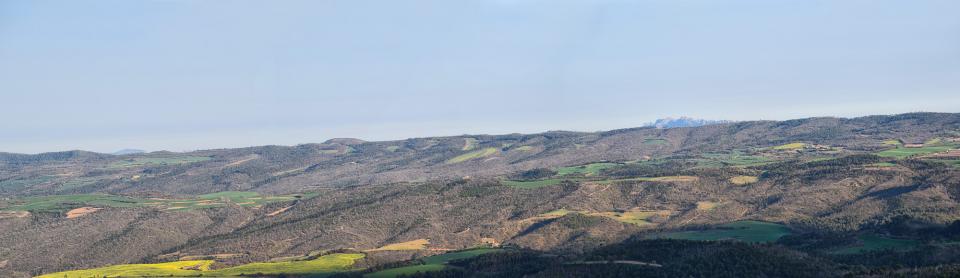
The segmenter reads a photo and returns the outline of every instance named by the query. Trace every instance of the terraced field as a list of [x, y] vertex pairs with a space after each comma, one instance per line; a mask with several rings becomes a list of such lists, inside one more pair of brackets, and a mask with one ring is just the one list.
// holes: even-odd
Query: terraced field
[[339, 253], [322, 256], [313, 260], [261, 263], [251, 263], [222, 269], [210, 270], [210, 266], [216, 261], [209, 260], [179, 261], [175, 262], [152, 264], [138, 264], [118, 265], [92, 269], [60, 272], [38, 276], [38, 278], [74, 278], [103, 277], [208, 277], [233, 277], [257, 275], [298, 275], [323, 276], [351, 270], [356, 261], [364, 257], [364, 254], [352, 253]]

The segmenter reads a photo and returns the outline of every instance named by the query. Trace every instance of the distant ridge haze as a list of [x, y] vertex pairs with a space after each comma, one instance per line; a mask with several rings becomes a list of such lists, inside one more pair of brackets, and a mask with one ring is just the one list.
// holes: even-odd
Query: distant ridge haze
[[676, 118], [669, 117], [658, 119], [652, 123], [644, 124], [645, 127], [667, 128], [686, 127], [693, 127], [717, 124], [729, 123], [733, 121], [721, 120], [715, 120], [697, 119], [689, 117], [682, 117]]
[[[160, 146], [153, 148], [149, 152], [188, 152], [209, 150], [271, 146], [293, 146], [322, 143], [327, 144], [334, 143], [346, 145], [354, 145], [366, 142], [381, 142], [428, 138], [475, 136], [492, 136], [514, 134], [537, 134], [557, 132], [584, 133], [611, 131], [639, 128], [651, 128], [664, 129], [715, 125], [731, 123], [758, 122], [771, 121], [767, 119], [747, 120], [713, 120], [682, 116], [661, 118], [644, 124], [624, 124], [618, 127], [590, 130], [566, 130], [562, 129], [542, 130], [538, 131], [520, 124], [508, 126], [496, 131], [488, 132], [483, 131], [464, 133], [456, 133], [443, 129], [438, 131], [420, 130], [409, 130], [401, 136], [393, 138], [368, 137], [359, 129], [352, 130], [359, 132], [349, 135], [358, 135], [354, 137], [341, 137], [317, 139], [312, 139], [308, 136], [292, 137], [295, 142], [285, 141], [268, 141], [239, 145], [226, 143], [216, 144], [211, 144], [189, 149], [179, 149]], [[85, 151], [113, 155], [120, 155], [144, 153], [148, 152], [141, 149], [122, 149], [118, 151], [106, 152], [88, 148], [54, 148], [31, 152], [23, 152], [0, 149], [0, 153], [17, 154], [32, 154], [53, 153], [75, 151]], [[821, 118], [852, 119], [874, 117], [879, 117], [920, 114], [952, 114], [941, 112], [916, 112], [910, 113], [887, 115], [872, 115], [856, 117], [842, 117], [824, 116], [789, 119], [787, 120], [807, 120]], [[168, 146], [176, 143], [167, 142]], [[510, 127], [516, 127], [516, 129], [507, 129]]]

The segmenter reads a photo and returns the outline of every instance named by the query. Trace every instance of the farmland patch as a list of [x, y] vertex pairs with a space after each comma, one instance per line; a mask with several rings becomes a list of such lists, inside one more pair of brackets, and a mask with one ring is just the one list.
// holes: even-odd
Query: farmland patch
[[369, 251], [394, 251], [417, 250], [422, 250], [426, 249], [426, 245], [430, 244], [429, 239], [418, 239], [414, 240], [405, 242], [390, 244], [374, 249], [366, 250]]
[[792, 150], [801, 149], [805, 147], [806, 145], [805, 143], [797, 142], [793, 142], [795, 143], [790, 143], [773, 147], [772, 149], [777, 150]]
[[757, 221], [738, 221], [720, 225], [714, 228], [703, 230], [684, 231], [667, 233], [654, 236], [654, 237], [665, 238], [708, 241], [717, 240], [736, 240], [750, 242], [770, 242], [775, 241], [781, 237], [792, 233], [787, 227], [780, 224]]
[[340, 272], [351, 270], [356, 261], [364, 257], [364, 254], [344, 253], [338, 253], [324, 256], [311, 260], [280, 262], [254, 263], [214, 270], [210, 270], [210, 266], [216, 261], [210, 260], [197, 260], [150, 264], [136, 264], [118, 265], [92, 269], [60, 272], [38, 276], [38, 278], [76, 278], [99, 277], [158, 277], [162, 276], [169, 277], [230, 277], [264, 275], [300, 275], [323, 276], [330, 275]]
[[882, 157], [891, 157], [901, 159], [913, 156], [921, 155], [925, 155], [948, 151], [954, 148], [950, 146], [923, 146], [925, 147], [912, 148], [900, 147], [893, 149], [882, 151], [875, 154]]
[[100, 210], [103, 208], [87, 207], [82, 207], [74, 209], [73, 209], [67, 212], [65, 217], [69, 219], [74, 218], [81, 217], [95, 212]]
[[564, 167], [557, 169], [557, 176], [562, 176], [574, 174], [581, 174], [585, 176], [594, 176], [599, 174], [604, 169], [620, 166], [622, 164], [616, 163], [612, 163], [603, 162], [599, 163], [593, 163], [584, 165], [576, 166]]
[[739, 176], [735, 176], [730, 178], [729, 181], [734, 184], [737, 185], [746, 185], [754, 183], [758, 181], [758, 177], [754, 176], [748, 176], [743, 175]]
[[463, 162], [470, 160], [490, 156], [498, 152], [498, 148], [485, 148], [480, 150], [470, 152], [457, 156], [446, 161], [446, 164], [451, 164]]

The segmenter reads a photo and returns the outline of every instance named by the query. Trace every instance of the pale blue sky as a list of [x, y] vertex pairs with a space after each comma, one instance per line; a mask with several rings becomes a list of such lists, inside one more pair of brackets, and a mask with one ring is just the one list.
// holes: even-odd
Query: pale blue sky
[[0, 151], [32, 153], [76, 149], [110, 152], [123, 148], [176, 151], [272, 144], [290, 145], [343, 137], [382, 140], [424, 136], [562, 130], [593, 131], [637, 126], [663, 116], [687, 116], [726, 120], [783, 119], [816, 116], [853, 116], [921, 111], [960, 112], [960, 1], [807, 0], [653, 1], [570, 1], [554, 0], [424, 1], [364, 0], [268, 1], [185, 0], [149, 1], [82, 1], [0, 0]]

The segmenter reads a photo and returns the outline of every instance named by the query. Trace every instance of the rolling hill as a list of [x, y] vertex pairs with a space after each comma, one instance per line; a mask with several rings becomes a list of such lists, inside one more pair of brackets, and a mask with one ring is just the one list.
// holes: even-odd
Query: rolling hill
[[[336, 139], [317, 144], [208, 150], [185, 153], [157, 152], [117, 156], [79, 151], [29, 155], [0, 152], [0, 275], [17, 277], [120, 265], [209, 260], [212, 271], [278, 261], [308, 262], [322, 254], [358, 254], [355, 265], [341, 265], [333, 275], [358, 276], [396, 273], [415, 274], [418, 269], [455, 277], [473, 273], [512, 273], [504, 269], [523, 268], [516, 259], [531, 257], [530, 274], [547, 277], [596, 271], [614, 276], [648, 275], [674, 277], [686, 269], [712, 269], [712, 265], [694, 263], [708, 254], [748, 258], [768, 258], [780, 270], [729, 258], [709, 263], [729, 263], [732, 276], [869, 276], [873, 273], [895, 274], [960, 264], [955, 226], [960, 228], [960, 156], [952, 155], [960, 146], [960, 114], [915, 113], [904, 115], [722, 123], [693, 127], [663, 128], [647, 127], [598, 132], [549, 132], [537, 134], [471, 135], [371, 142], [355, 139]], [[441, 261], [428, 257], [480, 247], [499, 249]], [[922, 248], [935, 251], [896, 267], [896, 258]], [[675, 250], [672, 254], [635, 253], [625, 245]], [[889, 145], [889, 141], [921, 142], [922, 146]], [[310, 275], [283, 271], [265, 275]]]

